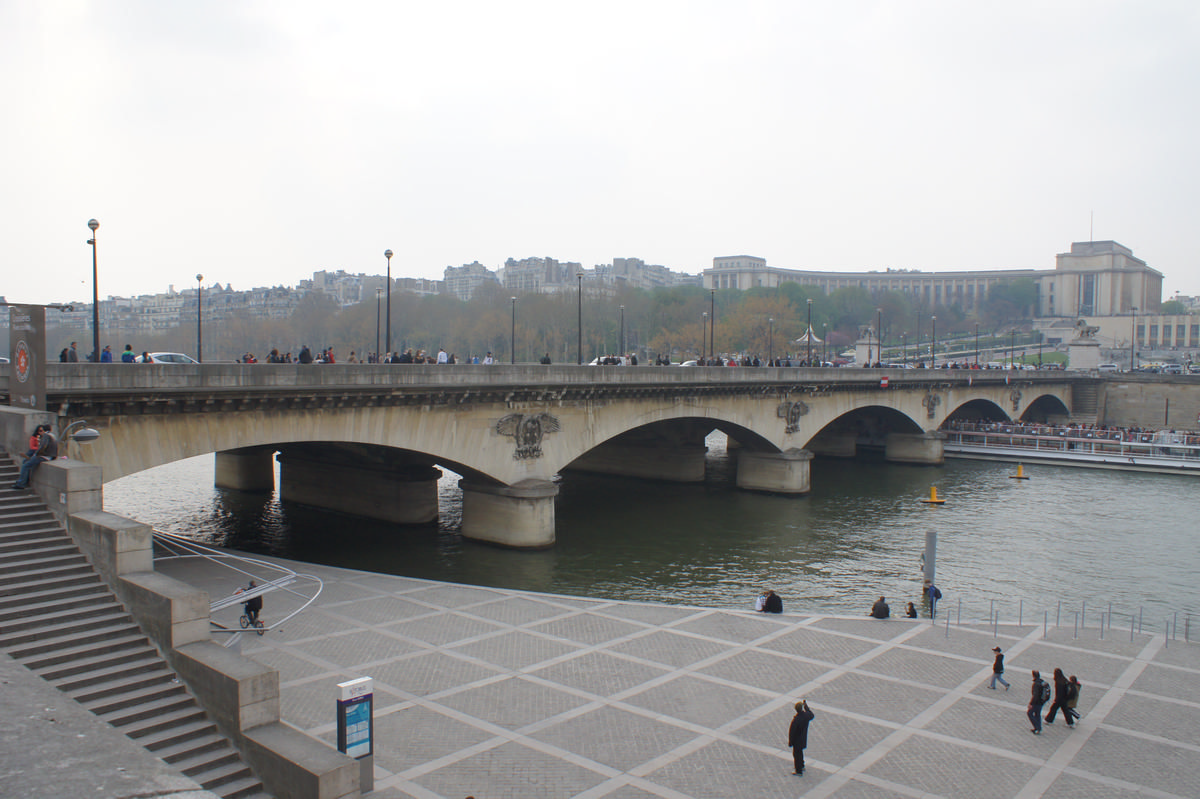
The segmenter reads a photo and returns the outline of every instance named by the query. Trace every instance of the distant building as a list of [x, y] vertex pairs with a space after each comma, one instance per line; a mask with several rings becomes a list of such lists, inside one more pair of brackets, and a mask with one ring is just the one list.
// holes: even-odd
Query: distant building
[[1074, 242], [1069, 253], [1057, 254], [1055, 270], [1022, 269], [987, 271], [922, 272], [914, 269], [888, 269], [884, 271], [842, 272], [795, 270], [768, 266], [765, 259], [746, 255], [714, 257], [712, 269], [703, 272], [704, 288], [744, 290], [755, 287], [776, 287], [788, 281], [815, 287], [827, 294], [842, 288], [859, 287], [873, 294], [890, 291], [911, 295], [919, 302], [930, 307], [939, 305], [956, 306], [967, 312], [975, 310], [993, 285], [1022, 278], [1033, 279], [1038, 292], [1036, 315], [1047, 317], [1109, 316], [1130, 313], [1132, 308], [1154, 311], [1161, 305], [1162, 275], [1135, 257], [1129, 249], [1113, 241]]
[[446, 267], [444, 271], [444, 291], [463, 301], [469, 300], [478, 288], [485, 283], [498, 283], [496, 273], [476, 261], [459, 267]]

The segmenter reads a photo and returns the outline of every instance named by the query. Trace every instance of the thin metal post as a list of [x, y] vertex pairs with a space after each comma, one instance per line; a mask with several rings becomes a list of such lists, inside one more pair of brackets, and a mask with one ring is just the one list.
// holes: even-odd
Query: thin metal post
[[1061, 625], [1061, 600], [1057, 602], [1056, 621], [1056, 627]]
[[1164, 642], [1164, 649], [1169, 648], [1170, 638], [1170, 618], [1165, 619]]
[[1140, 607], [1138, 617], [1138, 630], [1139, 634], [1143, 632], [1143, 627], [1144, 607]]
[[1189, 634], [1190, 630], [1190, 613], [1185, 616], [1185, 632], [1184, 637], [1185, 643], [1190, 642]]
[[1176, 611], [1173, 615], [1172, 637], [1177, 639], [1177, 618], [1178, 614]]
[[958, 622], [961, 626], [962, 604], [962, 600], [961, 595], [958, 600]]
[[991, 599], [989, 607], [989, 619], [994, 619], [995, 615], [996, 615], [995, 610], [994, 604], [995, 600]]
[[1100, 618], [1100, 640], [1104, 640], [1105, 615], [1104, 613], [1101, 613]]
[[1018, 626], [1023, 626], [1023, 598], [1019, 604], [1019, 619]]
[[998, 612], [993, 618], [993, 634], [994, 638], [998, 638]]
[[1079, 613], [1076, 611], [1075, 616], [1073, 635], [1073, 639], [1078, 638], [1079, 624]]
[[1044, 611], [1043, 637], [1046, 637], [1048, 634], [1048, 611]]
[[1086, 600], [1082, 600], [1082, 607], [1079, 618], [1082, 627], [1086, 628]]
[[[947, 639], [949, 635], [950, 625], [950, 615], [948, 612], [946, 615], [946, 625], [945, 636]], [[961, 617], [959, 622], [961, 625]]]
[[1131, 613], [1130, 620], [1130, 640], [1131, 644], [1134, 640], [1135, 626], [1136, 619]]

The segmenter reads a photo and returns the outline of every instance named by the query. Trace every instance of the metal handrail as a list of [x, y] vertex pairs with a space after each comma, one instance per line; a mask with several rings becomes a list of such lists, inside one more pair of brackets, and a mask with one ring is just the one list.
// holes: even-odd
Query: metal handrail
[[[170, 554], [156, 556], [156, 560], [200, 558], [235, 572], [258, 583], [255, 588], [220, 598], [210, 603], [210, 613], [272, 591], [282, 590], [303, 600], [301, 606], [281, 619], [264, 628], [264, 632], [276, 629], [305, 610], [315, 602], [323, 590], [323, 580], [315, 575], [298, 573], [279, 564], [235, 554], [200, 544], [183, 536], [154, 530], [154, 543]], [[302, 582], [316, 586], [312, 596], [289, 587], [296, 582]], [[210, 619], [214, 632], [234, 634], [244, 631], [225, 627]], [[261, 576], [263, 571], [283, 575], [273, 579]], [[254, 566], [260, 571], [250, 571]]]

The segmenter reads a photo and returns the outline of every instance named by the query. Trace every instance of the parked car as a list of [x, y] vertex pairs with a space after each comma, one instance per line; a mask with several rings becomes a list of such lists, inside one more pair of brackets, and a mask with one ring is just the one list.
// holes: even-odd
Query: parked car
[[1163, 369], [1163, 373], [1168, 374], [1181, 375], [1184, 373], [1182, 365], [1178, 364], [1167, 364]]
[[198, 364], [199, 362], [184, 354], [172, 352], [154, 352], [145, 354], [147, 356], [140, 356], [135, 360], [139, 363], [144, 363], [148, 362], [158, 364]]
[[1117, 372], [1121, 370], [1118, 365], [1114, 363], [1103, 363], [1098, 366], [1098, 371], [1103, 372]]

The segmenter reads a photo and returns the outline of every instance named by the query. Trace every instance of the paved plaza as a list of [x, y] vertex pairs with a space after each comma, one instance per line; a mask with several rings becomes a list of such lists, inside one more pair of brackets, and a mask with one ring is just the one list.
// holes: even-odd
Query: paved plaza
[[[1029, 626], [957, 626], [910, 620], [760, 613], [598, 600], [459, 585], [291, 563], [295, 569], [319, 575], [326, 585], [316, 604], [275, 632], [241, 638], [242, 652], [281, 671], [283, 719], [333, 744], [336, 683], [369, 675], [375, 686], [375, 791], [378, 799], [527, 799], [535, 797], [710, 799], [737, 797], [973, 797], [1199, 797], [1200, 793], [1200, 649], [1183, 641], [1110, 630], [1101, 641], [1099, 630]], [[1080, 721], [1073, 731], [1060, 720], [1035, 737], [1025, 717], [1032, 667], [1048, 677], [1056, 666], [1081, 679]], [[807, 697], [814, 712], [805, 776], [794, 776], [786, 735], [795, 701]], [[198, 562], [165, 562], [159, 568], [219, 594], [236, 588], [233, 577]], [[1005, 649], [1011, 691], [989, 689], [993, 645]], [[268, 622], [289, 603], [284, 596], [268, 595], [263, 615]]]

